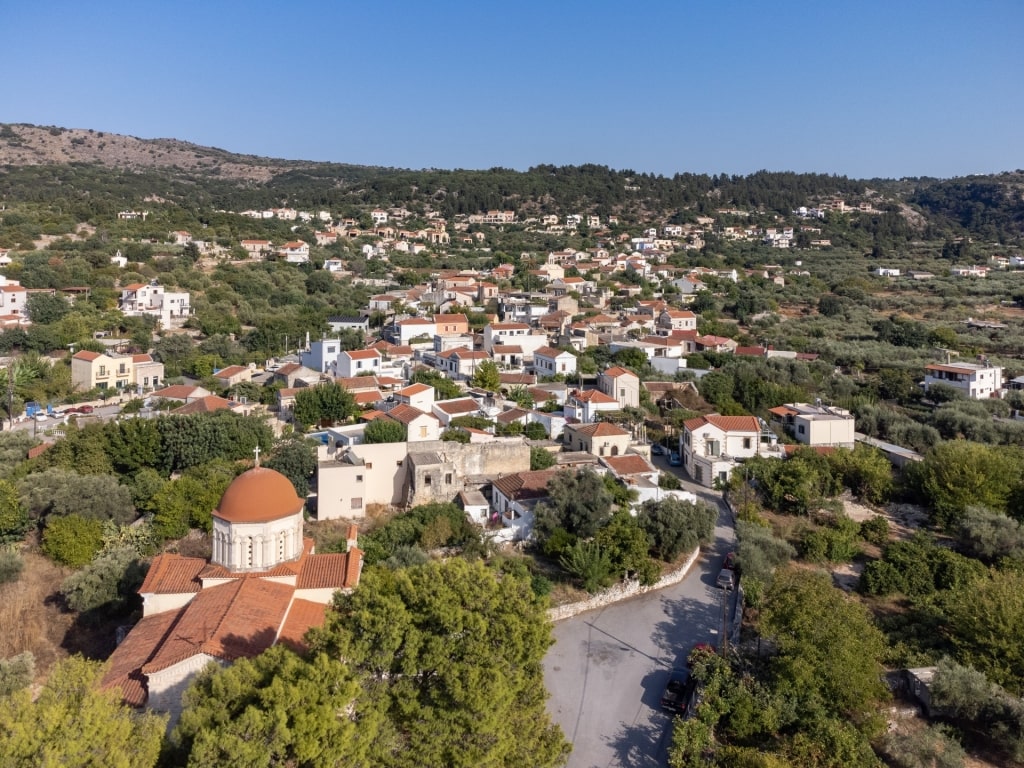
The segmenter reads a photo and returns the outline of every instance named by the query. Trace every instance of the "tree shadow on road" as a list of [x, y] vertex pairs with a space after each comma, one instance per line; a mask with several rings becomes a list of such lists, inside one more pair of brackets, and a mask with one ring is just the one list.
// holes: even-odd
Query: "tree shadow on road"
[[[667, 749], [670, 742], [672, 730], [672, 718], [666, 712], [655, 715], [648, 724], [623, 725], [616, 734], [608, 738], [607, 742], [616, 755], [616, 761], [612, 764], [626, 768], [663, 768], [666, 762]], [[643, 679], [641, 683], [643, 689], [642, 704], [656, 711], [660, 710], [660, 698], [669, 679], [669, 669], [659, 668], [649, 672]]]
[[[717, 643], [721, 620], [721, 605], [718, 599], [708, 604], [685, 597], [671, 598], [666, 596], [660, 599], [665, 618], [652, 628], [651, 639], [663, 651], [663, 656], [672, 667], [680, 667], [685, 666], [686, 659], [693, 645], [700, 642], [712, 642]], [[713, 584], [714, 577], [704, 573], [701, 578], [710, 588]], [[720, 599], [718, 593], [723, 591], [715, 589], [716, 597]]]

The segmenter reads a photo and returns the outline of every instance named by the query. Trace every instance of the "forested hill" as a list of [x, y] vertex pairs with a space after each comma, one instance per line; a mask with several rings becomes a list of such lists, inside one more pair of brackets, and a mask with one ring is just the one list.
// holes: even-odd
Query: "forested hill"
[[619, 216], [630, 222], [657, 218], [680, 223], [697, 216], [731, 208], [787, 215], [796, 207], [839, 196], [851, 203], [868, 199], [876, 207], [895, 211], [902, 202], [916, 207], [936, 229], [962, 232], [989, 240], [1018, 241], [1024, 234], [1024, 172], [950, 180], [918, 179], [861, 181], [835, 175], [761, 171], [745, 176], [680, 173], [670, 177], [592, 165], [562, 166], [541, 165], [522, 172], [501, 168], [485, 170], [407, 170], [334, 163], [284, 160], [237, 154], [172, 139], [143, 139], [89, 130], [0, 123], [0, 195], [40, 201], [60, 200], [87, 215], [157, 199], [188, 206], [235, 210], [281, 206], [326, 207], [342, 212], [368, 206], [405, 206], [416, 212], [431, 210], [447, 217], [496, 209], [512, 209], [521, 217], [572, 212]]

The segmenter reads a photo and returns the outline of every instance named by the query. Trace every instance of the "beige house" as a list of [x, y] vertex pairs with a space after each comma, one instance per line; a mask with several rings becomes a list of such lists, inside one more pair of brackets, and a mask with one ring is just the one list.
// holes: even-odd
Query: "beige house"
[[569, 451], [587, 452], [599, 457], [608, 456], [618, 456], [624, 454], [630, 446], [631, 437], [629, 432], [609, 422], [600, 422], [591, 424], [567, 424], [564, 429], [563, 440]]
[[101, 353], [89, 351], [80, 351], [72, 356], [72, 385], [75, 390], [86, 391], [96, 388], [124, 390], [141, 389], [148, 391], [154, 389], [162, 384], [164, 376], [164, 366], [147, 354], [125, 355], [113, 353]]
[[599, 374], [597, 384], [599, 391], [616, 400], [620, 408], [631, 407], [640, 407], [640, 381], [638, 376], [632, 371], [622, 367], [616, 366], [607, 369]]
[[223, 388], [227, 389], [240, 383], [252, 381], [252, 369], [247, 366], [231, 365], [217, 371], [212, 375]]
[[440, 439], [441, 427], [440, 420], [432, 413], [423, 411], [415, 407], [399, 403], [386, 412], [387, 417], [404, 425], [407, 430], [407, 442], [417, 442]]
[[772, 415], [772, 421], [780, 426], [801, 444], [814, 447], [821, 446], [838, 446], [852, 449], [855, 444], [855, 418], [850, 411], [832, 406], [814, 405], [803, 403], [790, 403], [768, 410]]

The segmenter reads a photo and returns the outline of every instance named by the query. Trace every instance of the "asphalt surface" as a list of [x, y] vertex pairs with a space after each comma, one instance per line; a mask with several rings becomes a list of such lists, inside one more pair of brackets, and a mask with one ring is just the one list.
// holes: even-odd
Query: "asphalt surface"
[[[714, 585], [725, 554], [734, 549], [735, 537], [731, 515], [718, 495], [686, 481], [685, 488], [697, 493], [702, 499], [718, 506], [720, 511], [713, 544], [705, 548], [700, 559], [680, 584], [558, 622], [554, 628], [555, 643], [545, 658], [545, 682], [551, 695], [547, 708], [573, 745], [568, 768], [661, 768], [667, 765], [667, 751], [671, 741], [671, 715], [660, 709], [659, 701], [673, 668], [682, 668], [690, 651], [696, 643], [709, 642], [719, 646], [723, 611], [734, 611], [734, 593], [729, 593], [728, 605], [723, 607], [724, 592]], [[681, 468], [669, 468], [664, 457], [654, 457], [658, 467], [685, 479]]]

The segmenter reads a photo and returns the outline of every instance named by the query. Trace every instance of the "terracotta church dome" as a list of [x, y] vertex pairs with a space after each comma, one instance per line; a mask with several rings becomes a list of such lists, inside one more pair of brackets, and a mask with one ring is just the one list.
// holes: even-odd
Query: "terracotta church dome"
[[262, 523], [297, 514], [302, 508], [304, 501], [297, 495], [291, 482], [282, 474], [273, 469], [257, 466], [241, 474], [233, 481], [225, 492], [213, 516], [230, 523]]

